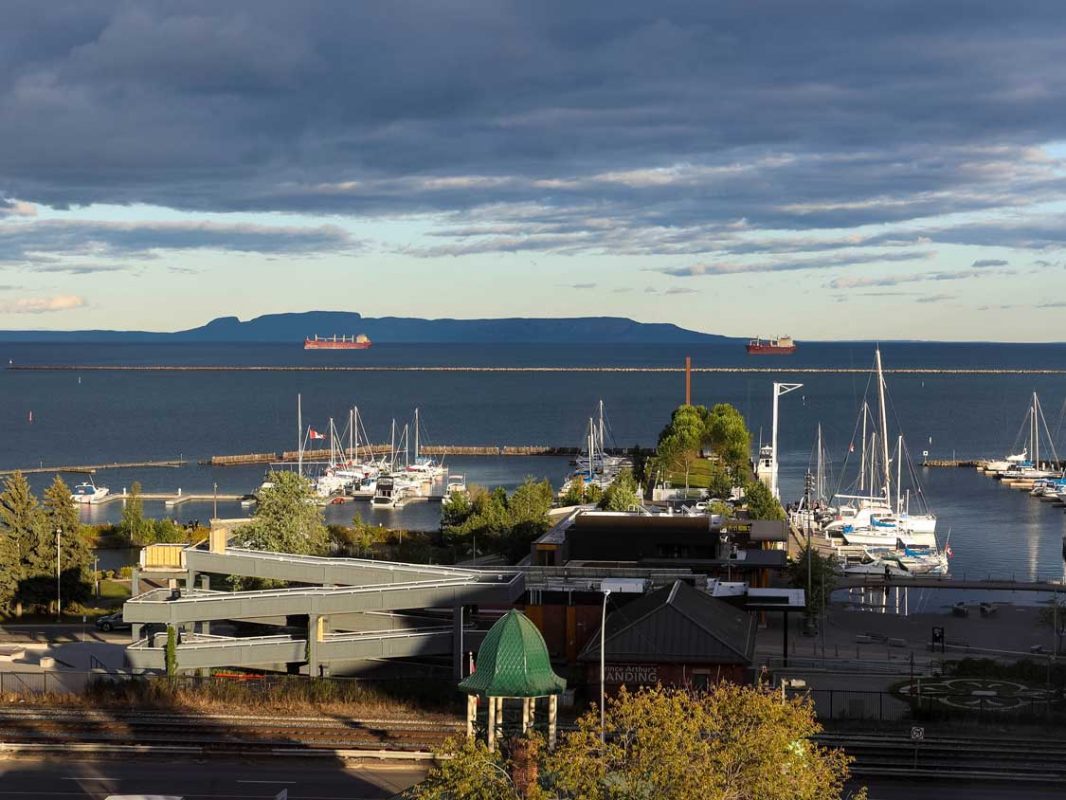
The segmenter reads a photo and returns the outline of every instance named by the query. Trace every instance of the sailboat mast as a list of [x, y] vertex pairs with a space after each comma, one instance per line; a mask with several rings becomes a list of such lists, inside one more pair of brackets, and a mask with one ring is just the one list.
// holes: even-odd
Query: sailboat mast
[[298, 393], [297, 409], [298, 437], [298, 474], [302, 477], [303, 457], [303, 437], [302, 414], [302, 395]]
[[589, 456], [589, 474], [590, 480], [594, 472], [595, 433], [594, 421], [590, 416], [589, 421], [588, 446]]
[[1039, 430], [1038, 415], [1039, 403], [1037, 394], [1034, 390], [1033, 396], [1032, 417], [1031, 423], [1032, 427], [1032, 435], [1031, 437], [1034, 466], [1039, 469], [1040, 464], [1039, 441]]
[[822, 428], [819, 422], [817, 428], [816, 480], [815, 488], [816, 500], [821, 500], [824, 494], [824, 476], [823, 453]]
[[875, 350], [876, 356], [880, 413], [881, 437], [883, 452], [884, 489], [886, 501], [890, 498], [891, 494], [890, 480], [891, 476], [890, 472], [889, 449], [887, 434], [887, 416], [885, 400], [885, 385], [883, 377], [882, 362], [879, 348]]
[[901, 434], [898, 437], [897, 462], [897, 473], [896, 496], [896, 514], [902, 513], [901, 492], [901, 484], [902, 456], [903, 438]]
[[865, 476], [867, 464], [867, 433], [868, 413], [869, 409], [868, 404], [864, 398], [863, 409], [861, 461], [859, 475], [859, 492], [865, 491]]
[[354, 436], [354, 428], [355, 422], [354, 407], [349, 413], [349, 438], [348, 457], [346, 460], [351, 461], [355, 461]]
[[605, 434], [604, 411], [604, 401], [601, 399], [598, 406], [599, 416], [598, 429], [601, 457], [605, 462]]
[[391, 424], [390, 445], [390, 470], [394, 472], [396, 461], [396, 423], [394, 417]]
[[419, 457], [419, 430], [420, 426], [419, 421], [419, 410], [417, 407], [414, 411], [414, 458], [417, 463]]
[[405, 468], [409, 466], [410, 462], [409, 457], [409, 426], [405, 423], [402, 439], [404, 446], [405, 460], [404, 462]]

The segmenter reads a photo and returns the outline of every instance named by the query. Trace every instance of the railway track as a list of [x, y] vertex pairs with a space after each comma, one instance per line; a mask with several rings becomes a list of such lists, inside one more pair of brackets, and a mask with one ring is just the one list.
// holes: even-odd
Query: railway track
[[321, 717], [251, 717], [235, 715], [210, 715], [62, 710], [7, 709], [0, 711], [0, 738], [7, 742], [29, 742], [55, 744], [68, 742], [125, 744], [170, 744], [210, 745], [214, 749], [233, 747], [345, 749], [372, 746], [401, 750], [432, 749], [449, 737], [463, 731], [465, 726], [450, 720], [357, 719]]
[[[364, 752], [374, 750], [407, 757], [425, 756], [450, 736], [461, 735], [466, 726], [450, 718], [422, 719], [386, 717], [360, 719], [322, 716], [276, 716], [26, 708], [0, 710], [0, 741], [28, 746], [64, 746], [190, 748], [206, 754], [333, 755], [340, 751]], [[820, 745], [842, 748], [855, 759], [852, 770], [859, 780], [866, 776], [946, 777], [963, 775], [994, 780], [1066, 782], [1066, 740], [1004, 737], [931, 736], [917, 743], [905, 735], [862, 732], [826, 732], [815, 738]]]

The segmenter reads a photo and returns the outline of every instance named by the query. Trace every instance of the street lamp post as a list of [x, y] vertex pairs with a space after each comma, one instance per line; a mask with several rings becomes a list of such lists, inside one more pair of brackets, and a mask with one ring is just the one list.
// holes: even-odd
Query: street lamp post
[[57, 527], [55, 531], [56, 541], [56, 587], [57, 597], [56, 616], [57, 622], [61, 622], [61, 541], [62, 529]]
[[605, 743], [605, 646], [606, 630], [605, 626], [607, 601], [611, 591], [607, 588], [603, 593], [603, 600], [601, 618], [600, 645], [600, 732], [601, 745]]
[[217, 508], [217, 494], [218, 486], [217, 482], [213, 482], [213, 519], [218, 519]]

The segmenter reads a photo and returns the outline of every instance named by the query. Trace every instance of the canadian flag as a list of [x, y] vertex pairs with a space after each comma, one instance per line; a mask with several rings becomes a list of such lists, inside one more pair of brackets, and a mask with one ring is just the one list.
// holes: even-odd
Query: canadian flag
[[312, 440], [321, 440], [325, 439], [325, 435], [316, 431], [315, 429], [309, 427], [309, 438]]

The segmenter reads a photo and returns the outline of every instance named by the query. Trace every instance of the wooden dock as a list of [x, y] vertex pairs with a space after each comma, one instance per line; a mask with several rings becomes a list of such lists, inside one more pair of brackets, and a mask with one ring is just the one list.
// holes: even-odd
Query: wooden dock
[[92, 474], [102, 470], [144, 468], [181, 468], [190, 462], [179, 459], [175, 460], [141, 461], [131, 462], [115, 462], [102, 464], [84, 465], [42, 466], [0, 470], [0, 475], [9, 475], [19, 471], [24, 474], [47, 473], [69, 473]]
[[[189, 502], [211, 502], [215, 501], [226, 502], [240, 501], [244, 496], [235, 494], [191, 493], [183, 493], [180, 489], [175, 492], [142, 492], [138, 495], [141, 500], [154, 501], [162, 501], [168, 507], [174, 507]], [[95, 506], [104, 505], [118, 501], [123, 501], [129, 498], [130, 494], [125, 491], [109, 494], [89, 505]]]

